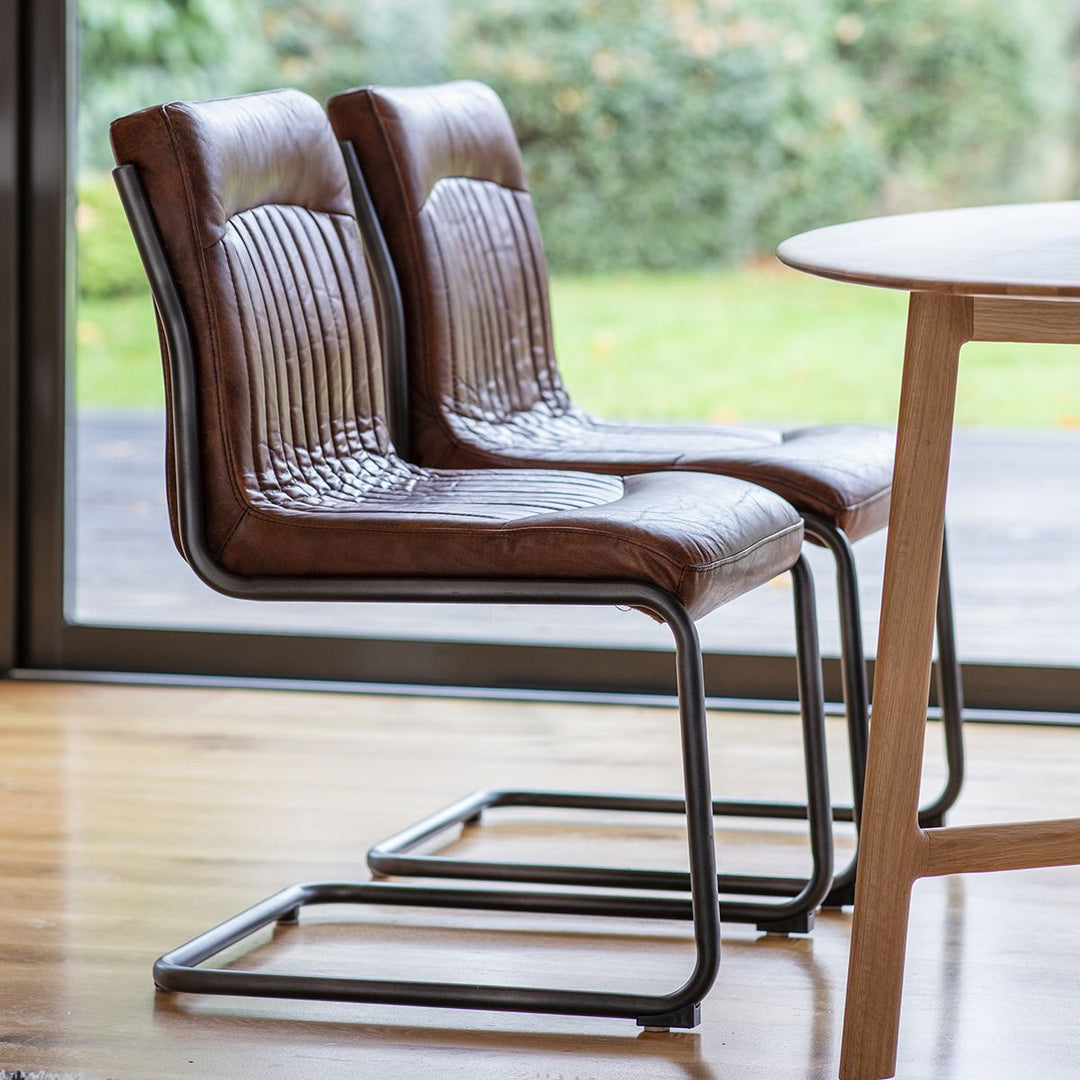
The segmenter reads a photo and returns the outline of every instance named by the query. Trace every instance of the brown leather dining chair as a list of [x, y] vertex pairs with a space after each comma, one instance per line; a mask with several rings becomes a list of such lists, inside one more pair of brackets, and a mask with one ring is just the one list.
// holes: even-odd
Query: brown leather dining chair
[[[111, 129], [118, 187], [154, 295], [166, 380], [169, 509], [177, 546], [198, 577], [219, 593], [250, 600], [275, 600], [620, 605], [647, 611], [673, 631], [684, 788], [683, 796], [610, 796], [615, 806], [686, 815], [689, 872], [625, 870], [633, 886], [654, 892], [646, 902], [624, 890], [571, 887], [528, 891], [483, 887], [418, 888], [401, 883], [316, 881], [292, 885], [164, 955], [153, 968], [157, 986], [166, 991], [626, 1017], [654, 1027], [692, 1027], [718, 970], [720, 919], [715, 851], [711, 794], [701, 657], [693, 620], [785, 571], [793, 574], [815, 872], [803, 885], [804, 901], [815, 906], [828, 889], [832, 867], [822, 696], [811, 576], [801, 555], [803, 523], [780, 496], [738, 479], [692, 474], [595, 475], [580, 471], [427, 468], [403, 461], [389, 439], [377, 308], [340, 151], [319, 103], [294, 90], [217, 101], [154, 107], [117, 119]], [[283, 973], [207, 963], [266, 925], [295, 923], [305, 906], [333, 903], [684, 919], [693, 923], [695, 966], [683, 985], [667, 994], [484, 984], [474, 979], [448, 983]]]
[[[858, 821], [865, 770], [869, 701], [855, 565], [851, 544], [888, 524], [894, 434], [862, 425], [815, 426], [783, 431], [704, 426], [609, 423], [588, 414], [572, 402], [561, 380], [553, 346], [546, 268], [540, 231], [512, 124], [497, 94], [482, 83], [464, 82], [413, 88], [366, 87], [339, 93], [327, 105], [349, 167], [372, 246], [385, 241], [396, 276], [380, 275], [388, 306], [400, 305], [407, 363], [390, 375], [407, 388], [407, 409], [402, 405], [398, 443], [411, 460], [430, 466], [462, 468], [524, 467], [582, 470], [620, 475], [662, 470], [706, 472], [749, 480], [779, 493], [803, 513], [808, 539], [829, 549], [835, 556], [840, 607], [842, 676], [851, 754], [854, 807], [836, 807], [836, 818]], [[962, 693], [954, 637], [948, 563], [943, 559], [938, 602], [938, 691], [944, 722], [948, 775], [944, 790], [919, 812], [923, 826], [940, 824], [963, 784]], [[404, 844], [425, 831], [423, 823], [371, 851], [371, 868], [401, 875], [465, 868], [407, 854]], [[854, 902], [855, 858], [838, 874], [827, 905]], [[789, 816], [794, 808], [780, 804], [773, 815]]]

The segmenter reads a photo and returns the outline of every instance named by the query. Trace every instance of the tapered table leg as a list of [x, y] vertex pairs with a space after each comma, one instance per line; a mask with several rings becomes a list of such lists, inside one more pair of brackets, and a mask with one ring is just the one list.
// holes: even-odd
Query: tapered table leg
[[945, 505], [959, 351], [972, 334], [972, 300], [939, 293], [912, 293], [910, 304], [873, 701], [873, 708], [840, 1071], [841, 1080], [876, 1080], [894, 1076], [911, 886], [925, 871], [927, 843], [917, 819]]

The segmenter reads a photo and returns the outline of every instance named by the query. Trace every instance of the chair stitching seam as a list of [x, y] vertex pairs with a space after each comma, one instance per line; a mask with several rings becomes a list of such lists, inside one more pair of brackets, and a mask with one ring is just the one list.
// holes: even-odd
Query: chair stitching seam
[[[393, 153], [391, 143], [377, 99], [369, 94], [368, 99], [386, 155], [392, 163], [401, 201], [406, 213], [408, 243], [411, 250], [412, 266], [416, 279], [423, 281], [423, 276], [414, 272], [421, 264], [419, 242], [412, 219], [419, 216], [419, 210], [414, 214], [410, 211], [406, 187], [398, 161]], [[412, 358], [424, 355], [427, 337], [423, 318], [411, 321], [420, 345], [414, 350], [406, 349], [406, 378], [408, 387], [412, 386], [412, 374], [409, 368]], [[435, 413], [436, 422], [445, 438], [450, 440], [451, 446], [442, 454], [443, 459], [456, 447], [456, 437], [448, 427], [440, 411], [437, 407]], [[412, 395], [411, 390], [408, 394], [410, 415], [412, 412]], [[425, 196], [424, 205], [428, 202]]]

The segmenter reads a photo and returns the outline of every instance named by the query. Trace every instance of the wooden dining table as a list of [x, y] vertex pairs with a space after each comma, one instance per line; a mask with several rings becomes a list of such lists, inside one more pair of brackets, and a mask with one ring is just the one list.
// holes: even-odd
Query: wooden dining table
[[914, 881], [927, 876], [1080, 864], [1080, 818], [960, 827], [920, 828], [917, 817], [958, 365], [962, 345], [970, 341], [1080, 344], [1080, 201], [959, 209], [872, 219], [819, 229], [788, 239], [778, 250], [780, 260], [799, 271], [859, 285], [905, 290], [910, 293], [883, 592], [840, 1069], [841, 1080], [878, 1080], [895, 1075], [910, 897]]

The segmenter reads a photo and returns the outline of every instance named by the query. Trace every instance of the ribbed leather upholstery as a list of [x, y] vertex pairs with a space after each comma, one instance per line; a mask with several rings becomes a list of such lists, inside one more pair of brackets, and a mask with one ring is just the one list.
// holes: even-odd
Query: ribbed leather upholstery
[[582, 472], [426, 469], [400, 460], [389, 441], [373, 296], [338, 147], [320, 106], [304, 94], [282, 91], [196, 105], [176, 104], [145, 110], [114, 122], [112, 136], [116, 160], [136, 167], [149, 199], [188, 315], [196, 350], [208, 546], [225, 569], [239, 575], [511, 577], [646, 581], [670, 590], [697, 616], [788, 569], [799, 555], [803, 528], [796, 512], [776, 495], [738, 481], [695, 475], [600, 476]]
[[476, 467], [536, 465], [622, 474], [661, 469], [707, 471], [743, 478], [772, 488], [801, 509], [824, 515], [856, 539], [885, 525], [888, 515], [894, 442], [891, 432], [860, 426], [811, 427], [790, 431], [604, 423], [574, 407], [560, 381], [552, 340], [545, 261], [538, 226], [510, 120], [495, 93], [478, 82], [460, 82], [431, 87], [358, 89], [335, 96], [327, 106], [338, 136], [354, 144], [397, 270], [407, 313], [412, 458], [429, 466]]

